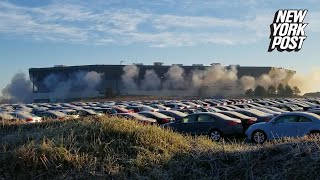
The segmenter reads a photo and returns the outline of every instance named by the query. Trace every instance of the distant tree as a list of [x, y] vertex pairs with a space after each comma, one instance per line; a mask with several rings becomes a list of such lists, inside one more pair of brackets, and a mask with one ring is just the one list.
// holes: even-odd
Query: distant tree
[[285, 89], [282, 83], [280, 83], [277, 88], [277, 94], [281, 96], [285, 96]]
[[286, 85], [284, 91], [285, 96], [292, 97], [294, 93], [293, 89], [288, 85]]
[[259, 85], [255, 88], [254, 93], [254, 95], [258, 97], [262, 97], [266, 96], [266, 92], [265, 88]]
[[272, 86], [269, 86], [267, 90], [267, 94], [270, 96], [272, 96], [276, 95], [276, 91], [277, 91], [276, 87], [274, 85], [270, 85]]
[[253, 89], [249, 89], [245, 91], [245, 95], [249, 97], [251, 97], [255, 94], [254, 93]]
[[301, 93], [300, 89], [296, 86], [294, 86], [293, 89], [294, 95], [299, 95]]

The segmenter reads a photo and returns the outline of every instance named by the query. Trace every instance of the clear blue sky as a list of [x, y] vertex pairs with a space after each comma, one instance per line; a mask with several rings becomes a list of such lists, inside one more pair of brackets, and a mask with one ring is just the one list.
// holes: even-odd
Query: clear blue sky
[[[146, 64], [150, 64], [155, 61], [162, 61], [166, 64], [178, 63], [189, 64], [197, 63], [208, 64], [215, 62], [220, 62], [225, 65], [232, 64], [259, 66], [277, 66], [293, 69], [304, 74], [314, 67], [320, 67], [319, 57], [320, 53], [320, 1], [316, 0], [299, 1], [295, 0], [276, 1], [266, 0], [217, 0], [213, 1], [173, 0], [138, 0], [134, 1], [114, 0], [94, 0], [90, 1], [68, 0], [1, 0], [0, 5], [0, 90], [6, 85], [14, 74], [21, 71], [26, 73], [30, 67], [46, 67], [59, 64], [70, 65], [99, 64], [119, 64], [122, 59], [128, 64], [141, 62]], [[305, 22], [309, 24], [306, 29], [307, 38], [301, 51], [297, 52], [283, 53], [276, 52], [268, 53], [269, 37], [269, 25], [273, 22], [274, 13], [279, 9], [309, 9]]]

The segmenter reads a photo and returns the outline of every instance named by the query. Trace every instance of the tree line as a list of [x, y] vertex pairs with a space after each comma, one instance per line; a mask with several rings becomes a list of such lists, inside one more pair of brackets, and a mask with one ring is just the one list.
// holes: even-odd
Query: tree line
[[249, 89], [245, 91], [245, 95], [249, 97], [288, 97], [299, 96], [300, 92], [301, 93], [300, 89], [296, 86], [292, 87], [288, 85], [283, 85], [281, 82], [278, 86], [272, 85], [267, 88], [267, 89], [262, 86], [258, 85], [255, 89]]

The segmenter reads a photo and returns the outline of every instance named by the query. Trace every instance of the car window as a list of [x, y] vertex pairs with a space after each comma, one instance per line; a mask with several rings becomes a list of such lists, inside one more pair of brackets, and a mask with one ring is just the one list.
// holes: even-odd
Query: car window
[[299, 118], [299, 122], [311, 122], [313, 121], [305, 117], [301, 116]]
[[286, 123], [299, 122], [299, 116], [284, 116], [277, 118], [275, 121], [275, 123]]
[[197, 120], [199, 121], [197, 122], [213, 122], [214, 120], [211, 116], [207, 115], [200, 114], [201, 115], [199, 115]]
[[197, 115], [192, 115], [188, 116], [184, 118], [183, 118], [181, 122], [184, 123], [192, 123], [196, 121], [197, 117]]

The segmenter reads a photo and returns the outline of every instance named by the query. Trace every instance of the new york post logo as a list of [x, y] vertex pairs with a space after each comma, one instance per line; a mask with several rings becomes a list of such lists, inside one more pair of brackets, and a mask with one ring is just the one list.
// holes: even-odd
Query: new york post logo
[[287, 52], [295, 51], [299, 51], [302, 47], [304, 41], [307, 37], [305, 34], [305, 27], [309, 24], [307, 23], [303, 23], [303, 22], [308, 10], [278, 10], [275, 14], [273, 23], [270, 26], [270, 32], [271, 30], [270, 37], [270, 43], [269, 47], [268, 52], [272, 52], [275, 48], [276, 49], [281, 52], [284, 51], [289, 51]]

